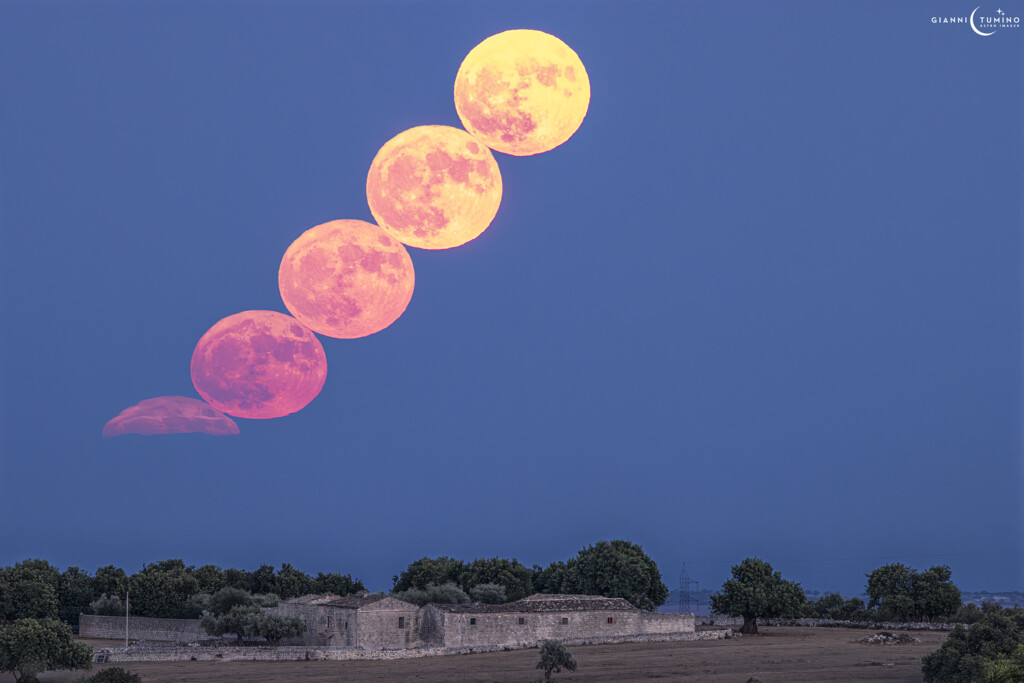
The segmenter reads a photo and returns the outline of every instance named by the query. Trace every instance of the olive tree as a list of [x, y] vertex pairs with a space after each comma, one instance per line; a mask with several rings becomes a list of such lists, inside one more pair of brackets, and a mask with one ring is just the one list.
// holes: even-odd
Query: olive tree
[[55, 618], [39, 619], [20, 619], [9, 624], [0, 625], [0, 671], [10, 671], [18, 683], [34, 683], [39, 673], [51, 670], [87, 669], [91, 666], [92, 652], [90, 647], [74, 642], [71, 627]]
[[743, 616], [744, 621], [739, 633], [757, 634], [756, 618], [794, 618], [798, 616], [806, 599], [800, 584], [785, 580], [778, 571], [773, 573], [771, 565], [757, 558], [746, 558], [741, 564], [731, 567], [732, 579], [724, 583], [721, 592], [710, 595], [712, 611], [733, 616]]

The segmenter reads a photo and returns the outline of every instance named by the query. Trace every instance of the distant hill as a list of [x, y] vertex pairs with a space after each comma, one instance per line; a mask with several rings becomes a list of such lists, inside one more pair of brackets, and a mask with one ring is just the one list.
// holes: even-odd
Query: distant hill
[[[982, 602], [995, 602], [1004, 607], [1011, 607], [1017, 605], [1024, 607], [1024, 591], [1003, 591], [999, 592], [981, 591], [962, 591], [962, 600], [964, 604], [973, 603], [980, 606]], [[718, 590], [701, 589], [693, 594], [697, 601], [697, 606], [693, 613], [699, 616], [710, 614], [710, 594]], [[673, 591], [668, 602], [657, 610], [664, 613], [674, 613], [680, 611], [677, 591]], [[830, 591], [805, 590], [805, 594], [809, 600], [816, 600]], [[868, 596], [864, 594], [855, 595], [842, 593], [843, 599], [858, 597], [866, 603], [868, 602]]]
[[1024, 592], [1020, 591], [1006, 591], [998, 592], [980, 591], [976, 592], [972, 591], [961, 591], [962, 595], [962, 599], [965, 604], [972, 603], [979, 605], [983, 602], [995, 602], [1004, 607], [1010, 607], [1017, 605], [1024, 607]]

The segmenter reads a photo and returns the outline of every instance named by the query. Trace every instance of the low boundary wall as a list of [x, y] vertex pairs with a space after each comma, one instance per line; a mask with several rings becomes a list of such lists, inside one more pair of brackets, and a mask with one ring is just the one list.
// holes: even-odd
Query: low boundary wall
[[[231, 661], [366, 660], [389, 660], [421, 657], [479, 653], [536, 647], [536, 643], [517, 646], [479, 646], [459, 648], [424, 648], [400, 650], [366, 650], [356, 647], [304, 646], [259, 646], [249, 647], [227, 646], [184, 646], [145, 644], [127, 647], [98, 649], [94, 655], [104, 657], [106, 662], [115, 663], [123, 662], [208, 661]], [[725, 639], [733, 636], [732, 630], [727, 629], [673, 634], [649, 634], [638, 636], [617, 636], [598, 638], [568, 638], [561, 641], [569, 646], [580, 645], [640, 642], [691, 641]]]
[[[128, 621], [128, 636], [129, 640], [180, 642], [187, 642], [208, 637], [197, 619], [170, 619], [129, 616]], [[85, 638], [110, 639], [125, 639], [125, 616], [106, 616], [81, 614], [79, 618], [79, 636]]]
[[[757, 626], [794, 626], [817, 627], [834, 627], [883, 630], [951, 631], [957, 624], [920, 622], [876, 622], [802, 618], [797, 619], [757, 618]], [[697, 625], [736, 626], [742, 626], [744, 622], [743, 617], [734, 617], [726, 615], [708, 615], [695, 617]]]

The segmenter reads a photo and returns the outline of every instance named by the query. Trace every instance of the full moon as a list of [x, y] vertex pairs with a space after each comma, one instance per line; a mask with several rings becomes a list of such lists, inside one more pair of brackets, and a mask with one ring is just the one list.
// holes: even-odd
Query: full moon
[[494, 150], [516, 156], [532, 155], [548, 151], [567, 141], [578, 129], [587, 113], [590, 97], [589, 79], [579, 56], [562, 41], [551, 35], [537, 30], [511, 30], [487, 38], [470, 51], [460, 67], [455, 80], [454, 97], [457, 113], [467, 131]]
[[347, 339], [367, 336], [388, 327], [404, 312], [414, 292], [414, 271], [412, 261], [404, 246], [375, 225], [360, 220], [337, 220], [308, 229], [286, 249], [279, 271], [279, 287], [285, 306], [302, 323], [314, 331], [331, 337]]
[[502, 183], [499, 169], [489, 149], [463, 130], [445, 126], [421, 126], [404, 131], [384, 144], [372, 161], [367, 180], [367, 199], [372, 214], [382, 229], [399, 241], [410, 246], [427, 249], [443, 249], [459, 246], [479, 236], [490, 224], [497, 212], [502, 197]]
[[326, 357], [320, 342], [311, 331], [292, 317], [273, 311], [251, 310], [229, 316], [219, 321], [199, 339], [191, 360], [191, 377], [197, 391], [213, 408], [232, 416], [248, 418], [271, 418], [284, 416], [302, 409], [319, 394], [324, 384], [327, 370]]

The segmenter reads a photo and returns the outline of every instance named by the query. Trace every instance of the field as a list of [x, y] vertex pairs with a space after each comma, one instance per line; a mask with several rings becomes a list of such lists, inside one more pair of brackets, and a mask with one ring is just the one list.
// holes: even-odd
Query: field
[[[902, 645], [869, 645], [856, 640], [875, 631], [831, 628], [761, 627], [762, 634], [726, 640], [581, 646], [570, 648], [579, 666], [577, 673], [554, 674], [554, 682], [689, 681], [742, 683], [754, 675], [764, 683], [785, 683], [835, 681], [891, 682], [922, 681], [920, 657], [937, 649], [947, 636], [945, 632], [909, 632], [921, 642]], [[541, 680], [541, 672], [534, 668], [538, 659], [538, 649], [389, 661], [306, 662], [209, 662], [133, 663], [119, 665], [141, 674], [145, 683], [214, 683], [228, 681], [250, 681], [264, 683], [319, 681], [389, 681], [518, 683]], [[81, 672], [54, 672], [41, 676], [41, 682], [70, 683], [82, 676]], [[8, 683], [13, 678], [0, 676], [0, 683]], [[116, 644], [96, 641], [93, 646]]]

